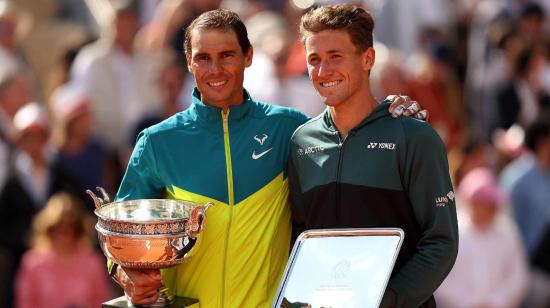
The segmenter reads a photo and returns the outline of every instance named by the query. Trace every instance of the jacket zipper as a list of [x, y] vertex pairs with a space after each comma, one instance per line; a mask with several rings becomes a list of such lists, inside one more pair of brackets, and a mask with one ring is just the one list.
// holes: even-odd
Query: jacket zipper
[[339, 209], [340, 207], [340, 201], [341, 189], [340, 185], [341, 185], [342, 170], [344, 151], [344, 147], [346, 143], [347, 140], [352, 136], [353, 132], [354, 131], [350, 131], [346, 137], [346, 138], [342, 139], [338, 133], [338, 142], [339, 140], [338, 149], [338, 155], [337, 174], [336, 181], [337, 185], [336, 190], [336, 203]]
[[228, 125], [229, 108], [226, 112], [221, 111], [222, 115], [223, 125], [224, 147], [225, 151], [226, 167], [228, 190], [228, 200], [230, 209], [229, 210], [229, 216], [226, 231], [226, 240], [224, 246], [224, 265], [222, 275], [222, 287], [220, 299], [221, 300], [220, 307], [224, 307], [225, 297], [226, 274], [227, 264], [228, 247], [230, 239], [230, 232], [232, 221], [234, 202], [233, 180], [231, 159], [230, 144]]

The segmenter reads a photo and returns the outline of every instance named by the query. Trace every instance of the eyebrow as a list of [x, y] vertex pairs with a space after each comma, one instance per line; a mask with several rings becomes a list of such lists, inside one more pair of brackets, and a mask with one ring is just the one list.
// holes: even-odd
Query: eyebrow
[[209, 56], [209, 54], [207, 53], [197, 53], [193, 55], [193, 58], [204, 56]]
[[[336, 49], [332, 49], [330, 50], [329, 50], [325, 53], [331, 54], [344, 52], [342, 50]], [[307, 55], [308, 58], [312, 56], [318, 56], [318, 52], [312, 52], [312, 53]]]
[[226, 50], [219, 52], [219, 54], [235, 54], [238, 52], [235, 50]]
[[[229, 50], [223, 50], [216, 53], [214, 53], [220, 55], [223, 54], [235, 54], [238, 52], [235, 50], [227, 49]], [[199, 52], [194, 55], [193, 54], [193, 58], [203, 56], [209, 56], [212, 54], [205, 52]]]

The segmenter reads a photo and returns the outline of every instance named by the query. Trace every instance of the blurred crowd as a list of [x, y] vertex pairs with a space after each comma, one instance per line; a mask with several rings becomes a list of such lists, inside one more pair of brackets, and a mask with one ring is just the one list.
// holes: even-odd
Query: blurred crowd
[[183, 46], [184, 29], [194, 17], [207, 10], [223, 7], [236, 11], [246, 23], [254, 50], [253, 64], [245, 73], [245, 87], [254, 98], [270, 103], [294, 107], [313, 117], [325, 109], [308, 79], [304, 51], [298, 36], [298, 19], [312, 5], [346, 2], [361, 4], [375, 15], [376, 62], [371, 77], [373, 91], [380, 100], [390, 94], [407, 95], [430, 111], [430, 122], [445, 142], [455, 187], [459, 216], [460, 243], [457, 264], [435, 295], [440, 307], [550, 307], [550, 0], [284, 0], [0, 0], [0, 307], [98, 307], [99, 303], [117, 294], [109, 281], [93, 232], [93, 204], [83, 191], [101, 186], [114, 196], [139, 131], [188, 107], [193, 81], [187, 72]]

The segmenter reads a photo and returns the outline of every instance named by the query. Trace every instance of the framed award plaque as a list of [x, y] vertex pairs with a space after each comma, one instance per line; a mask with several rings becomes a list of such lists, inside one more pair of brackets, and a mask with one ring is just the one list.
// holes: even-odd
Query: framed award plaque
[[272, 308], [330, 308], [378, 307], [382, 298], [404, 238], [404, 232], [397, 228], [385, 228], [381, 229], [334, 229], [312, 230], [306, 231], [299, 236], [294, 246], [278, 289]]

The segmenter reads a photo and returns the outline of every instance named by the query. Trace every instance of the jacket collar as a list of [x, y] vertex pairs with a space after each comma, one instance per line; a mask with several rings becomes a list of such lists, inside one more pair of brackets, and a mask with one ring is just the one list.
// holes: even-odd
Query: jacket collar
[[[380, 118], [391, 115], [388, 110], [390, 104], [390, 100], [384, 100], [364, 119], [356, 126], [350, 132], [354, 132], [360, 129], [364, 126], [370, 123], [375, 121]], [[338, 132], [335, 124], [332, 118], [329, 108], [327, 108], [323, 115], [323, 121], [326, 128], [334, 132]]]
[[[200, 94], [199, 89], [195, 87], [193, 91], [192, 98], [192, 102], [194, 107], [197, 111], [199, 117], [212, 118], [219, 118], [221, 115], [222, 109], [218, 107], [207, 105], [202, 102], [200, 98]], [[244, 99], [242, 104], [229, 107], [229, 119], [234, 120], [239, 120], [243, 118], [247, 115], [251, 108], [253, 101], [248, 92], [245, 89], [243, 94]]]

